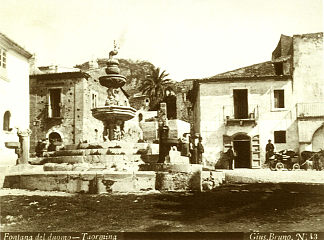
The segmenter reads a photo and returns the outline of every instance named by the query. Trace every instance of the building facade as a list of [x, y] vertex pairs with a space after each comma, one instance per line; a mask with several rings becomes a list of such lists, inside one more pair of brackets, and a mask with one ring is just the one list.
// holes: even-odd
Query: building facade
[[[64, 69], [54, 65], [49, 67], [40, 67], [38, 72], [30, 76], [30, 127], [33, 132], [31, 136], [31, 151], [34, 151], [38, 141], [44, 139], [55, 139], [65, 145], [74, 144], [85, 141], [90, 142], [102, 142], [104, 139], [105, 131], [103, 123], [92, 116], [92, 109], [97, 107], [104, 106], [107, 98], [107, 89], [99, 84], [98, 77], [105, 75], [104, 69], [92, 68], [86, 72], [79, 69]], [[128, 105], [128, 100], [125, 92], [121, 90], [118, 92], [120, 105]]]
[[0, 33], [0, 113], [0, 124], [1, 128], [0, 133], [0, 161], [10, 161], [14, 162], [17, 158], [14, 149], [8, 149], [5, 145], [6, 142], [19, 142], [17, 134], [17, 129], [22, 130], [28, 129], [29, 125], [29, 90], [29, 60], [32, 56], [32, 55], [2, 33]]
[[323, 48], [323, 33], [315, 33], [313, 34], [295, 35], [291, 37], [282, 35], [277, 47], [272, 54], [272, 60], [217, 75], [211, 78], [195, 80], [191, 96], [194, 112], [194, 132], [201, 134], [205, 148], [205, 161], [209, 164], [223, 169], [228, 164], [223, 155], [231, 145], [238, 154], [235, 168], [260, 168], [265, 162], [265, 147], [269, 139], [273, 141], [276, 151], [291, 149], [297, 152], [305, 150], [317, 151], [324, 148], [323, 144], [324, 102]]

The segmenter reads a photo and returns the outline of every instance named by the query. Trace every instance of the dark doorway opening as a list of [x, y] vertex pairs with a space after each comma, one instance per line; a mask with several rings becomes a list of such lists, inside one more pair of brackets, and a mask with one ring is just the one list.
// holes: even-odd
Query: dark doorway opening
[[234, 107], [234, 115], [235, 119], [247, 119], [248, 117], [248, 90], [246, 89], [235, 89], [234, 91], [233, 89]]
[[235, 149], [237, 155], [235, 161], [235, 168], [250, 168], [251, 166], [251, 144], [250, 137], [246, 135], [242, 134], [241, 134], [234, 137], [233, 143], [234, 151]]
[[49, 142], [62, 142], [62, 139], [59, 133], [55, 132], [53, 132], [49, 134]]

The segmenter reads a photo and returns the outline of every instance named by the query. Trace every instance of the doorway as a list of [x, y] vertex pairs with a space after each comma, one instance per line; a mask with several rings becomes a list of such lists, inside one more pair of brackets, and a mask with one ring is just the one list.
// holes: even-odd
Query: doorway
[[246, 89], [235, 89], [233, 90], [234, 106], [234, 115], [235, 119], [247, 119], [248, 117], [248, 90]]
[[49, 134], [49, 142], [56, 142], [61, 143], [62, 141], [62, 139], [59, 133], [55, 132], [53, 132]]
[[233, 144], [234, 150], [235, 150], [237, 155], [235, 161], [235, 168], [250, 168], [251, 166], [251, 140], [249, 136], [244, 134], [240, 134], [236, 136], [235, 136], [233, 140]]

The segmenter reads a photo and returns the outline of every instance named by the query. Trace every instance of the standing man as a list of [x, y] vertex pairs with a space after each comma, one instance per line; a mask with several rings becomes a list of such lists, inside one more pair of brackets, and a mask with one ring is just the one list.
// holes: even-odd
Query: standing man
[[268, 163], [270, 157], [274, 155], [274, 145], [272, 144], [270, 139], [269, 138], [268, 143], [266, 146], [266, 162], [264, 163]]
[[234, 153], [232, 147], [233, 146], [230, 146], [226, 153], [227, 157], [228, 155], [229, 163], [229, 169], [232, 170], [234, 169], [233, 164], [234, 166]]
[[202, 137], [199, 136], [199, 141], [197, 146], [198, 156], [198, 163], [201, 164], [202, 162], [202, 153], [204, 153], [204, 148], [202, 144]]

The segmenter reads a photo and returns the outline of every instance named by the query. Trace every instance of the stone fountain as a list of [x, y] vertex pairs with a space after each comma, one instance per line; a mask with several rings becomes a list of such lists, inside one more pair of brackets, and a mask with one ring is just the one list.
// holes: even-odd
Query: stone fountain
[[114, 50], [109, 53], [109, 57], [105, 71], [107, 75], [99, 77], [99, 81], [101, 85], [108, 88], [107, 93], [107, 98], [105, 106], [93, 109], [92, 108], [92, 113], [95, 118], [99, 120], [103, 121], [107, 135], [109, 140], [121, 140], [122, 132], [122, 127], [124, 122], [133, 118], [136, 113], [136, 109], [129, 106], [128, 102], [120, 102], [118, 96], [121, 87], [125, 85], [126, 81], [126, 77], [120, 74], [119, 64], [118, 60], [113, 57], [118, 54], [116, 44], [114, 44]]

